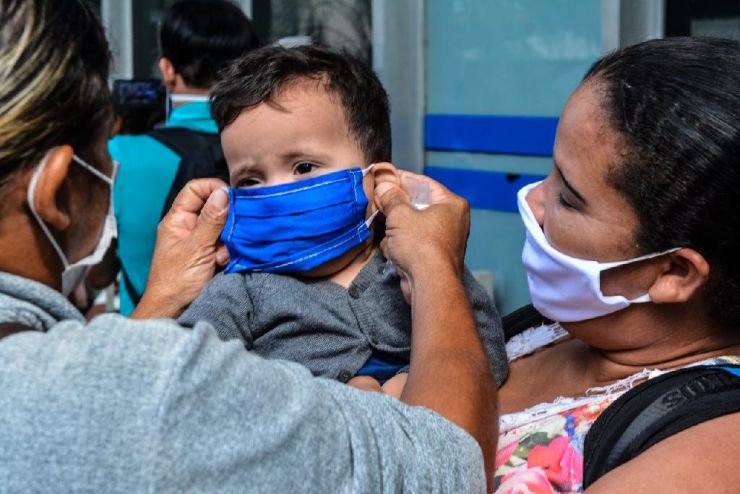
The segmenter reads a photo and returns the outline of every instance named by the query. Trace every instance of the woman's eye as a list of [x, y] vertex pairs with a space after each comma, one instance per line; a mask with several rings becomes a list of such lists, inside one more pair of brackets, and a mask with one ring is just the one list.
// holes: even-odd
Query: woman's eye
[[297, 174], [306, 174], [310, 173], [316, 169], [317, 167], [318, 166], [312, 163], [304, 162], [300, 163], [295, 167], [294, 172]]
[[575, 208], [571, 203], [567, 201], [563, 195], [564, 194], [558, 194], [558, 199], [560, 204], [564, 207], [568, 209], [575, 209]]

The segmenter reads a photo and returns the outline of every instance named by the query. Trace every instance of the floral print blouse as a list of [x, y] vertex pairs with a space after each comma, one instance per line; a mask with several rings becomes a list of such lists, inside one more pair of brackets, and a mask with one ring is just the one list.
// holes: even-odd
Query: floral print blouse
[[[591, 426], [605, 409], [638, 381], [653, 378], [666, 371], [646, 369], [634, 375], [606, 387], [588, 389], [583, 397], [561, 397], [550, 403], [543, 403], [523, 411], [501, 416], [500, 421], [500, 432], [495, 464], [494, 486], [496, 494], [522, 494], [583, 493], [583, 448], [586, 435]], [[567, 338], [567, 334], [557, 324], [531, 329], [511, 339], [507, 347], [510, 362], [543, 346]], [[691, 365], [722, 364], [740, 364], [740, 356], [729, 356], [705, 360]]]

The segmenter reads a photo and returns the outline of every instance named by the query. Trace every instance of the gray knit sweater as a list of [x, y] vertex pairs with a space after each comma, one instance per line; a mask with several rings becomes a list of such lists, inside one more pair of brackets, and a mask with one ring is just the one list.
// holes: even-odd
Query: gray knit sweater
[[[310, 279], [276, 273], [240, 273], [216, 276], [178, 321], [182, 325], [191, 326], [200, 321], [210, 322], [223, 340], [238, 339], [250, 350], [266, 358], [290, 360], [305, 365], [315, 375], [345, 382], [354, 377], [372, 355], [381, 354], [408, 363], [411, 340], [411, 311], [402, 294], [398, 277], [383, 275], [385, 259], [379, 251], [363, 268], [347, 289], [326, 279]], [[501, 320], [492, 300], [466, 269], [464, 280], [480, 334], [498, 383], [502, 383], [507, 376], [508, 366]]]
[[247, 351], [239, 341], [222, 342], [208, 324], [199, 324], [189, 332], [166, 320], [132, 321], [117, 315], [100, 316], [88, 324], [60, 293], [28, 280], [0, 272], [0, 322], [21, 322], [36, 329], [0, 340], [0, 492], [188, 492], [323, 493], [346, 492], [447, 492], [452, 493], [485, 492], [482, 455], [476, 442], [465, 432], [427, 409], [408, 407], [398, 400], [376, 393], [364, 393], [331, 380], [315, 378], [302, 366], [284, 361], [267, 361]]

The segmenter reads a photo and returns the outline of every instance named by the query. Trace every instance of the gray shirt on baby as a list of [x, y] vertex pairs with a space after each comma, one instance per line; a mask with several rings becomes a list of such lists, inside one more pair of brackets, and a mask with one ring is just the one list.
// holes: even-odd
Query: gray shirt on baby
[[430, 410], [411, 406], [379, 393], [366, 393], [328, 379], [314, 378], [302, 365], [284, 361], [269, 361], [245, 350], [239, 341], [222, 342], [207, 323], [199, 323], [190, 332], [166, 320], [132, 321], [118, 315], [101, 315], [89, 323], [60, 293], [33, 281], [0, 272], [0, 322], [19, 322], [36, 329], [0, 339], [0, 493], [54, 492], [129, 493], [151, 492], [318, 493], [484, 493], [485, 481], [481, 450], [470, 435]]
[[[326, 279], [312, 279], [276, 273], [239, 273], [217, 276], [179, 319], [180, 324], [190, 326], [200, 321], [210, 322], [223, 340], [238, 339], [250, 350], [266, 358], [289, 360], [303, 364], [315, 375], [345, 382], [356, 375], [373, 354], [383, 354], [408, 363], [411, 340], [411, 311], [402, 294], [398, 277], [384, 274], [385, 258], [378, 251], [363, 268], [347, 289]], [[465, 287], [473, 309], [478, 328], [498, 384], [506, 378], [508, 369], [503, 332], [499, 315], [490, 297], [467, 269], [464, 278]]]

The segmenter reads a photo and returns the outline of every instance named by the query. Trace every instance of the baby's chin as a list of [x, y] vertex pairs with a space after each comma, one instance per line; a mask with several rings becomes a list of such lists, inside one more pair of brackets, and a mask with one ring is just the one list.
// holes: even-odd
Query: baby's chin
[[350, 266], [368, 247], [367, 242], [353, 248], [344, 254], [321, 265], [308, 271], [298, 272], [294, 273], [294, 275], [307, 278], [329, 278], [339, 273]]

